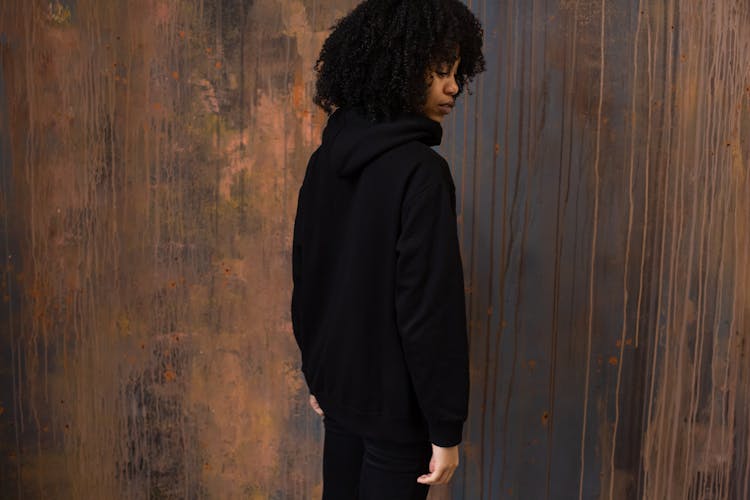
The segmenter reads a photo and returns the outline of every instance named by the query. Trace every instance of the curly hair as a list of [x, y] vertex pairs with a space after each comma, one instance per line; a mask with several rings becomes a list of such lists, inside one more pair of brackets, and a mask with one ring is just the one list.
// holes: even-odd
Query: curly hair
[[336, 22], [324, 43], [315, 67], [317, 78], [314, 102], [329, 114], [336, 108], [355, 108], [374, 121], [389, 119], [403, 112], [419, 112], [426, 99], [428, 72], [445, 64], [450, 66], [460, 57], [455, 78], [460, 94], [473, 77], [485, 69], [485, 62], [482, 52], [483, 30], [480, 23], [470, 10], [459, 0], [365, 0], [347, 15]]

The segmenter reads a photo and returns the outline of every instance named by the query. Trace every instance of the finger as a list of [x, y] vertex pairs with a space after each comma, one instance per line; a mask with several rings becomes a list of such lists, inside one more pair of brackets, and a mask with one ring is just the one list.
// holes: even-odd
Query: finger
[[314, 411], [319, 415], [323, 416], [323, 411], [320, 407], [320, 406], [316, 404], [316, 405], [313, 406]]
[[436, 484], [440, 484], [440, 480], [444, 472], [444, 469], [438, 469], [429, 474], [422, 475], [416, 480], [422, 484], [427, 484], [431, 485]]
[[310, 395], [309, 401], [311, 406], [316, 413], [320, 416], [324, 416], [323, 410], [320, 407], [314, 395]]
[[417, 482], [423, 484], [434, 484], [435, 476], [435, 472], [431, 472], [433, 473], [424, 474], [420, 476], [417, 478]]
[[421, 484], [430, 485], [434, 484], [433, 474], [427, 474], [420, 476], [417, 478], [417, 482]]

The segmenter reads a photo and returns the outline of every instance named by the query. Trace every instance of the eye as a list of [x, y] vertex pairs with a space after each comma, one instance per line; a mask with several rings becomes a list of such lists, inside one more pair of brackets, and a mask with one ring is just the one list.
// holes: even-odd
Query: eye
[[439, 77], [444, 78], [448, 77], [449, 73], [450, 72], [444, 71], [436, 71], [436, 73]]

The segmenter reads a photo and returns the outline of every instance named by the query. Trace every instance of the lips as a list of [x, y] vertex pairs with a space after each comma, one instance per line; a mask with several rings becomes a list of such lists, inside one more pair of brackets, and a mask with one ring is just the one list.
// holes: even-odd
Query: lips
[[445, 102], [447, 103], [442, 103], [438, 105], [438, 109], [444, 114], [449, 114], [454, 106], [454, 102]]

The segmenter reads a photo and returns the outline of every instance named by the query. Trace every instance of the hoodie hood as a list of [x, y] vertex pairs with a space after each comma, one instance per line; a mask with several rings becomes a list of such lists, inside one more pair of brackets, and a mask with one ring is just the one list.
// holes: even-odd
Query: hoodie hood
[[323, 132], [323, 144], [329, 147], [329, 161], [336, 166], [336, 171], [339, 177], [352, 177], [357, 175], [370, 163], [383, 154], [408, 142], [417, 141], [430, 146], [440, 145], [442, 135], [442, 127], [439, 123], [419, 114], [402, 114], [390, 121], [372, 122], [355, 110], [347, 109], [338, 109], [330, 117], [328, 123]]

